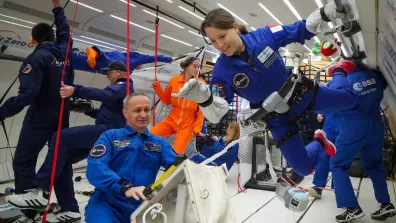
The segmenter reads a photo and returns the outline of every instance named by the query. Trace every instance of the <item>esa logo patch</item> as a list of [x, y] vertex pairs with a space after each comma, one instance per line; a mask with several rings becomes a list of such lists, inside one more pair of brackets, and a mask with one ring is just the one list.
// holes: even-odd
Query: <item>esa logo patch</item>
[[28, 64], [23, 68], [22, 73], [27, 74], [31, 72], [32, 70], [32, 66], [29, 64]]
[[362, 91], [363, 89], [364, 88], [368, 86], [376, 84], [376, 82], [374, 78], [372, 78], [367, 80], [366, 80], [362, 82], [356, 83], [353, 84], [353, 86], [354, 90], [358, 91]]
[[244, 73], [240, 73], [236, 74], [233, 78], [233, 81], [234, 85], [238, 88], [245, 88], [249, 85], [250, 81], [249, 77]]
[[161, 144], [153, 143], [144, 143], [144, 150], [147, 151], [157, 152], [161, 152]]
[[100, 144], [95, 146], [91, 149], [90, 154], [91, 156], [95, 158], [103, 156], [106, 152], [106, 146], [102, 144]]

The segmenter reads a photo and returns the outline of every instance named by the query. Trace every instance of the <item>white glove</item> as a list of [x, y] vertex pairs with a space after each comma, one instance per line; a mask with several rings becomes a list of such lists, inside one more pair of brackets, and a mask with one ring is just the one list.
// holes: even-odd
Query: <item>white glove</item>
[[193, 101], [197, 103], [202, 103], [206, 101], [210, 98], [211, 92], [208, 86], [207, 86], [202, 82], [195, 79], [190, 79], [180, 90], [178, 94], [172, 93], [172, 97], [186, 98]]
[[[306, 27], [309, 32], [316, 34], [320, 32], [321, 32], [321, 26], [327, 22], [323, 21], [320, 12], [320, 7], [310, 14], [306, 21]], [[338, 11], [334, 2], [332, 2], [324, 6], [324, 12], [329, 19], [333, 21], [337, 18], [341, 19], [345, 17], [345, 13], [336, 12]], [[341, 1], [345, 9], [343, 10], [348, 10], [348, 0], [343, 0]]]

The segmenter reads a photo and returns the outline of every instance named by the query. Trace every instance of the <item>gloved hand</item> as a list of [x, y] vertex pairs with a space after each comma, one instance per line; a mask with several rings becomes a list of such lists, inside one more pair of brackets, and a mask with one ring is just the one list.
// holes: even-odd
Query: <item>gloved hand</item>
[[197, 103], [202, 103], [206, 101], [210, 98], [211, 94], [211, 92], [209, 88], [202, 82], [195, 79], [190, 79], [180, 90], [178, 94], [172, 93], [172, 97], [186, 98], [193, 101]]
[[[341, 19], [345, 17], [345, 13], [339, 12], [338, 12], [335, 4], [334, 1], [333, 1], [324, 6], [324, 12], [329, 19], [333, 21], [334, 20], [337, 18], [339, 18]], [[341, 2], [344, 7], [347, 5], [348, 5], [348, 1], [343, 0]]]
[[327, 72], [328, 76], [332, 77], [334, 72], [340, 69], [346, 73], [347, 74], [354, 69], [355, 66], [354, 63], [348, 60], [341, 59], [340, 61], [333, 65], [328, 68]]
[[[306, 27], [309, 32], [316, 34], [320, 32], [321, 32], [322, 25], [328, 22], [323, 19], [320, 11], [320, 7], [310, 14], [306, 20]], [[327, 16], [327, 19], [332, 21], [336, 19], [336, 18], [340, 18], [341, 19], [345, 17], [345, 13], [338, 12], [336, 6], [334, 2], [332, 2], [324, 6], [324, 12], [326, 18]], [[342, 0], [341, 2], [343, 5], [345, 9], [346, 6], [349, 10], [348, 4], [349, 6], [348, 0]]]

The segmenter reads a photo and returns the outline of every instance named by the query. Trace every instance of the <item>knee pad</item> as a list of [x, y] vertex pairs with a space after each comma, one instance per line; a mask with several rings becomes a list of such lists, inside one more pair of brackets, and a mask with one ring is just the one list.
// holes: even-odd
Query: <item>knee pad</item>
[[276, 190], [276, 195], [285, 205], [285, 207], [292, 211], [301, 212], [305, 211], [309, 203], [309, 199], [307, 194], [299, 189], [294, 187], [289, 186], [282, 182], [277, 185]]

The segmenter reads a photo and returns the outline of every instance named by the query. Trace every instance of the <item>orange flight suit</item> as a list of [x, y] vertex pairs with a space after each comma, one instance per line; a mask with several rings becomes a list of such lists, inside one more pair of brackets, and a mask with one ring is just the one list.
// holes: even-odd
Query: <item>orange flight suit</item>
[[[191, 100], [184, 98], [178, 98], [170, 96], [173, 93], [178, 93], [185, 83], [184, 80], [184, 74], [171, 78], [167, 87], [164, 92], [159, 82], [155, 85], [152, 85], [156, 93], [162, 102], [166, 105], [172, 104], [172, 109], [167, 117], [150, 129], [150, 132], [155, 135], [167, 137], [175, 133], [175, 138], [173, 148], [179, 154], [183, 154], [193, 135], [193, 132], [200, 133], [202, 128], [204, 117], [197, 103]], [[194, 78], [196, 79], [206, 84], [201, 78]]]

